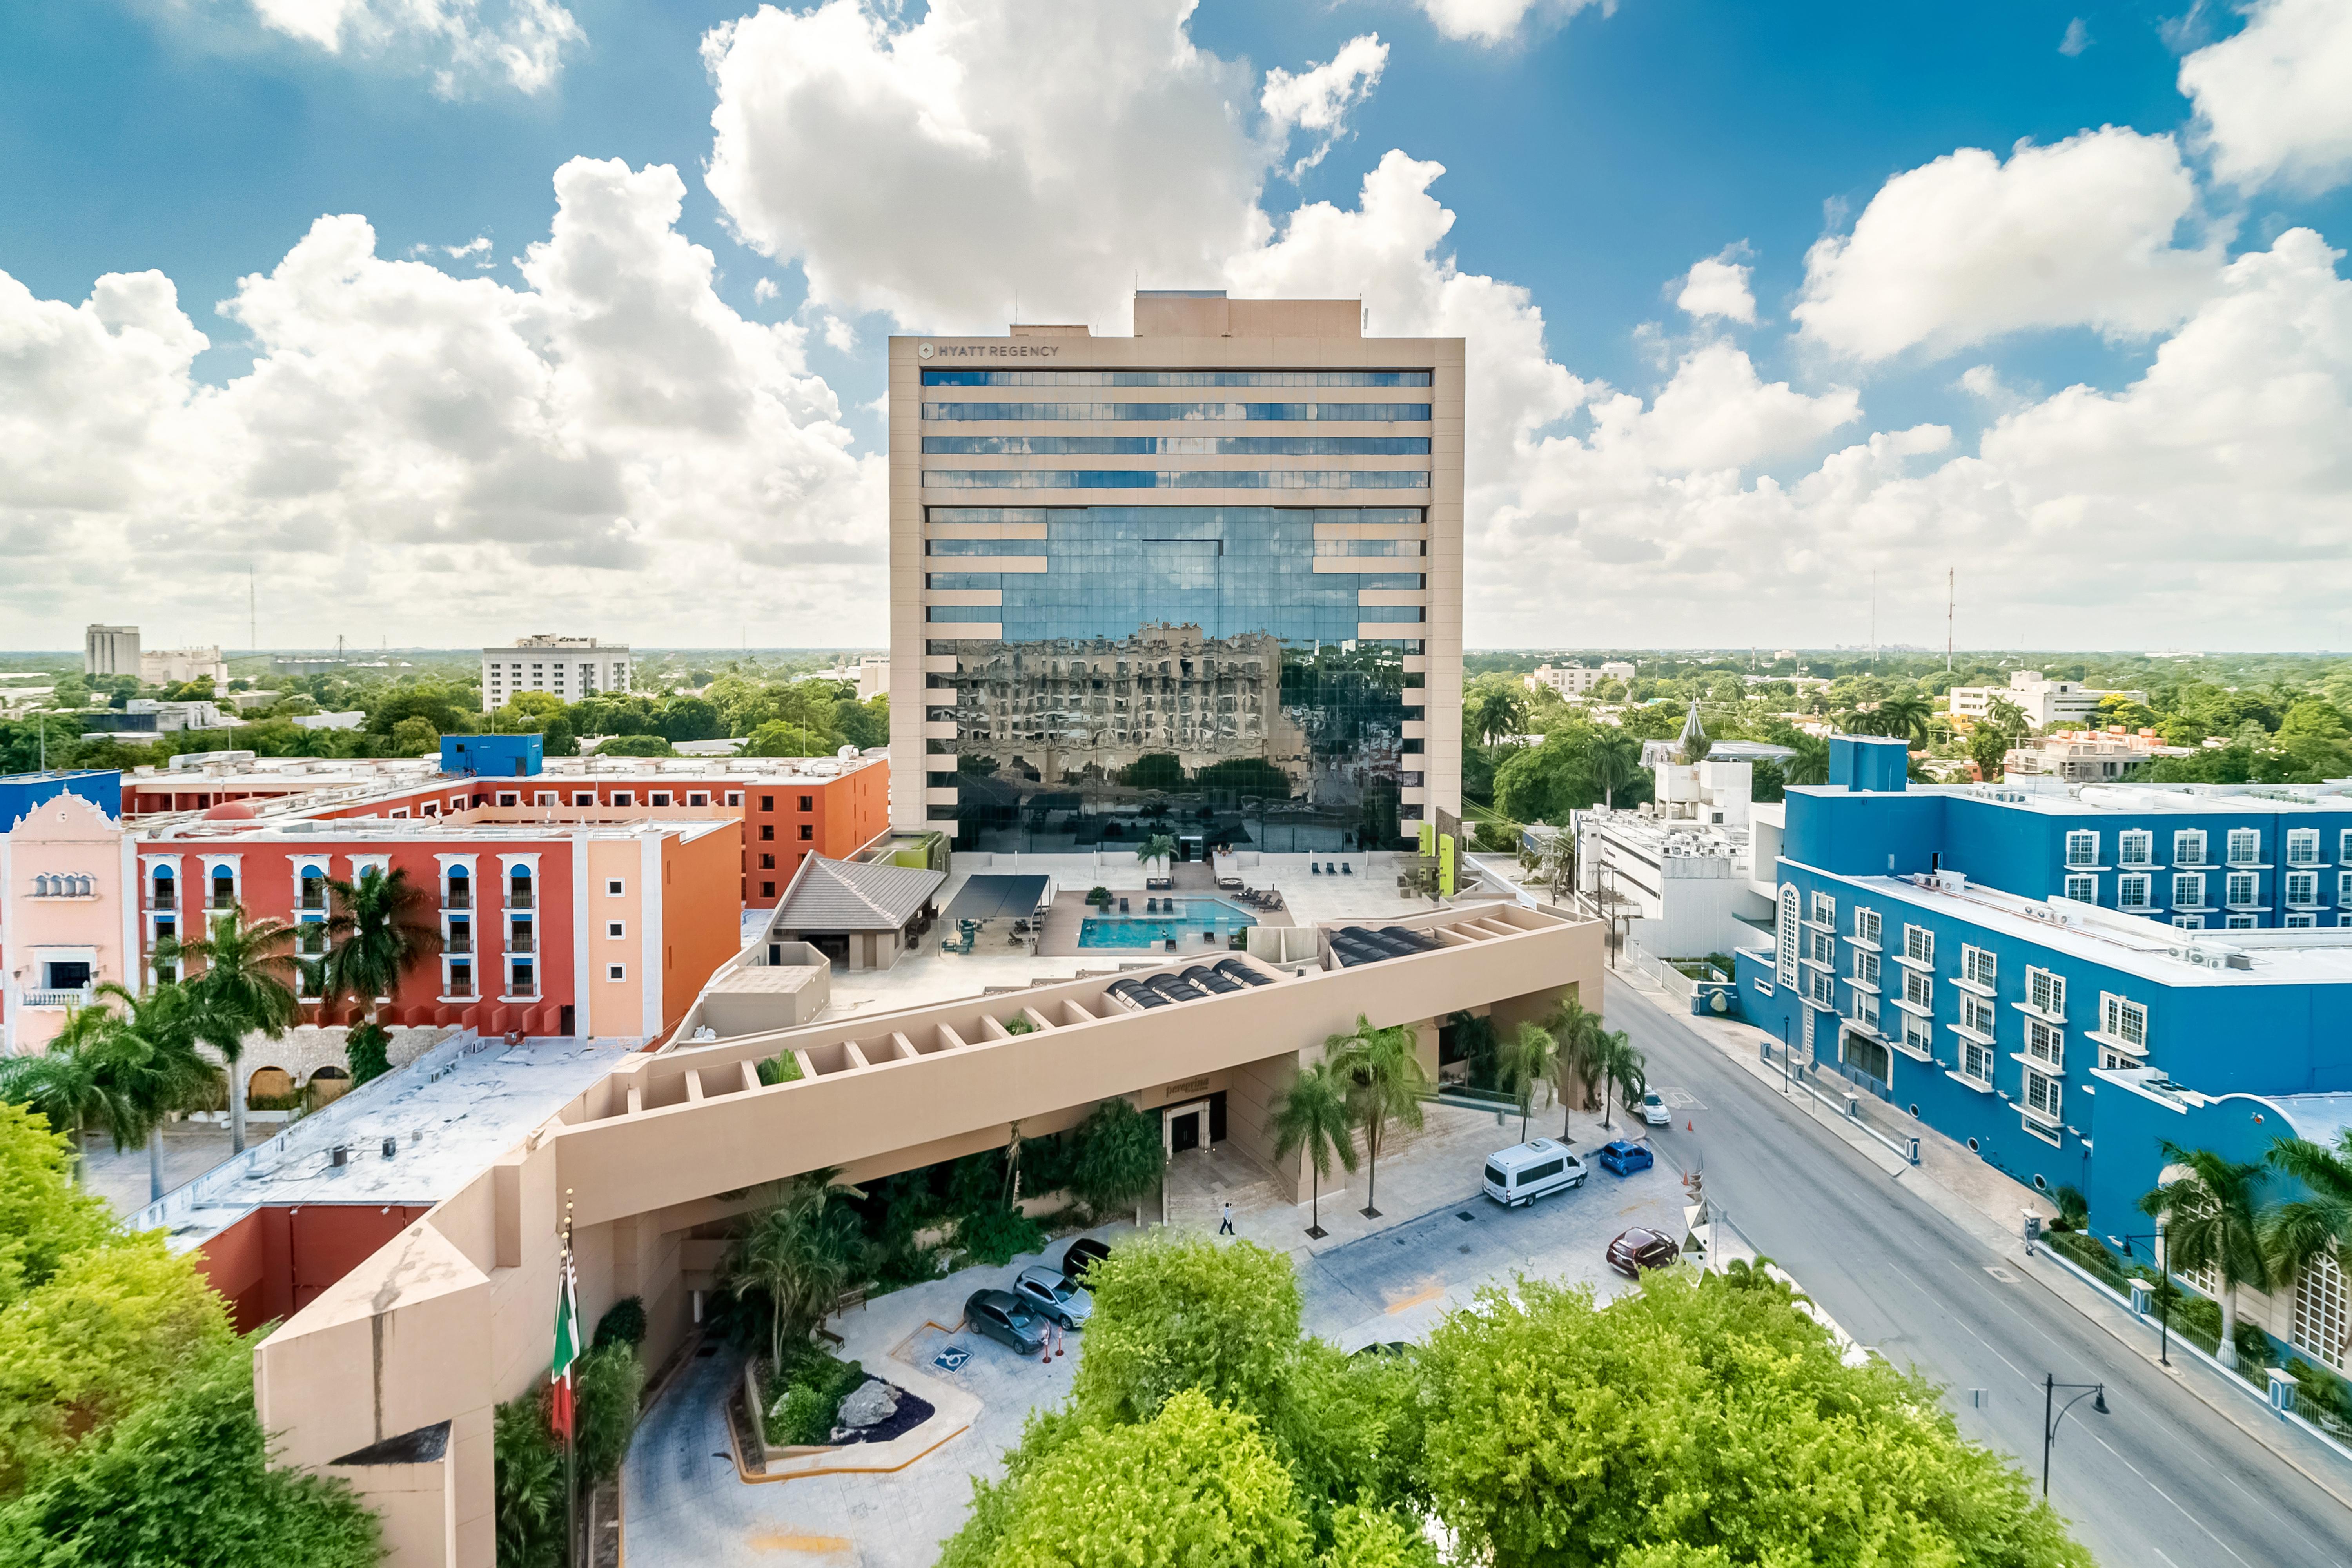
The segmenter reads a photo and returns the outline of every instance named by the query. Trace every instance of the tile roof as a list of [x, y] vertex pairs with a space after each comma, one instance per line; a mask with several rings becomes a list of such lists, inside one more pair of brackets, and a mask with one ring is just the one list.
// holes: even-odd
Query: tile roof
[[856, 863], [810, 855], [788, 888], [770, 929], [775, 931], [872, 931], [902, 928], [948, 880], [946, 872], [882, 863]]

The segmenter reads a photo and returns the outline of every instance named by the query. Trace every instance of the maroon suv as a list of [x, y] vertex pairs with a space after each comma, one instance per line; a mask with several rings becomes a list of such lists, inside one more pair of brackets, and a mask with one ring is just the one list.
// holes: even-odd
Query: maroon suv
[[1641, 1269], [1665, 1267], [1676, 1262], [1680, 1247], [1670, 1238], [1648, 1228], [1635, 1227], [1624, 1232], [1610, 1243], [1606, 1250], [1606, 1259], [1611, 1267], [1631, 1278], [1638, 1279]]

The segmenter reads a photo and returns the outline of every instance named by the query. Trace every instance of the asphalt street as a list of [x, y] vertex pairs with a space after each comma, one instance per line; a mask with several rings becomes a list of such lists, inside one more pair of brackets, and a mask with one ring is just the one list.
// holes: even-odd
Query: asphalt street
[[[1859, 1342], [1943, 1384], [1964, 1435], [2010, 1453], [2038, 1479], [2042, 1452], [2043, 1378], [2105, 1384], [2109, 1415], [2095, 1415], [2086, 1400], [2063, 1421], [2053, 1451], [2051, 1500], [2104, 1565], [2231, 1568], [2352, 1563], [2352, 1512], [2215, 1413], [2203, 1401], [1930, 1205], [1900, 1178], [1887, 1175], [1629, 984], [1610, 983], [1606, 1016], [1646, 1054], [1652, 1088], [1684, 1089], [1690, 1100], [1653, 1142], [1679, 1166], [1703, 1165], [1706, 1194], [1753, 1246], [1780, 1263]], [[1988, 1390], [1986, 1407], [1970, 1408], [1963, 1390]]]

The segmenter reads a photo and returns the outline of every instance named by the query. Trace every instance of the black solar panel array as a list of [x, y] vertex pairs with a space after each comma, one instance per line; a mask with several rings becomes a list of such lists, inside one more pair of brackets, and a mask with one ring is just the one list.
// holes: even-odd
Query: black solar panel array
[[1341, 928], [1331, 935], [1332, 949], [1343, 966], [1350, 967], [1435, 950], [1442, 946], [1438, 939], [1430, 932], [1392, 925], [1375, 931], [1360, 925]]
[[1132, 1010], [1143, 1011], [1220, 994], [1234, 994], [1273, 982], [1238, 959], [1226, 959], [1213, 965], [1195, 965], [1178, 973], [1161, 973], [1119, 979], [1107, 988], [1107, 994]]

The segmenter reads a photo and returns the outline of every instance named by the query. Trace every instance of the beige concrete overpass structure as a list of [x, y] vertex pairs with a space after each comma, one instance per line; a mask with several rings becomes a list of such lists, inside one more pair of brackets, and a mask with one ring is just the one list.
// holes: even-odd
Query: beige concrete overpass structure
[[[1318, 962], [1280, 968], [1233, 955], [1260, 984], [1137, 1011], [1117, 995], [1122, 984], [1193, 967], [1191, 962], [672, 1047], [633, 1057], [279, 1328], [257, 1353], [260, 1416], [281, 1439], [283, 1461], [346, 1476], [383, 1515], [394, 1568], [488, 1568], [494, 1563], [492, 1407], [544, 1383], [549, 1364], [562, 1226], [571, 1207], [584, 1323], [629, 1294], [643, 1298], [651, 1323], [646, 1356], [657, 1364], [690, 1333], [698, 1300], [725, 1252], [724, 1229], [761, 1184], [829, 1165], [862, 1181], [971, 1152], [1073, 1125], [1101, 1100], [1122, 1095], [1147, 1110], [1227, 1093], [1227, 1141], [1274, 1169], [1268, 1111], [1297, 1071], [1363, 1014], [1377, 1026], [1415, 1026], [1426, 1066], [1436, 1068], [1436, 1022], [1459, 1010], [1491, 1014], [1501, 1029], [1547, 1013], [1566, 994], [1597, 1005], [1601, 962], [1601, 926], [1507, 903], [1433, 910], [1390, 923], [1434, 937], [1432, 950], [1342, 967], [1325, 930]], [[755, 1065], [785, 1052], [801, 1066], [797, 1081], [761, 1087]], [[1276, 1175], [1304, 1198], [1303, 1161]]]

